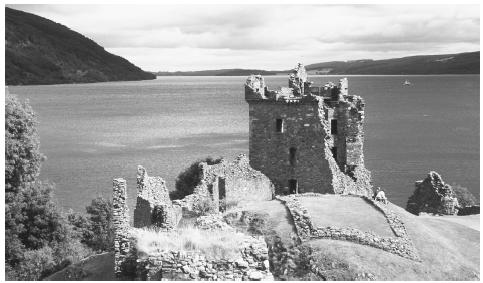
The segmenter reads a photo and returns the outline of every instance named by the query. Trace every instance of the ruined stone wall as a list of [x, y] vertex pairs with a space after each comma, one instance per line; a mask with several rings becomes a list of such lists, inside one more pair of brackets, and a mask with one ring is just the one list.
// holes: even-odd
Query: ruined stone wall
[[425, 179], [415, 182], [415, 191], [408, 201], [406, 210], [417, 215], [421, 212], [428, 213], [448, 215], [457, 215], [459, 204], [456, 196], [451, 186], [445, 183], [440, 175], [434, 171], [430, 171]]
[[134, 227], [138, 228], [148, 226], [152, 224], [152, 217], [153, 211], [156, 206], [168, 205], [171, 204], [168, 190], [163, 179], [159, 177], [152, 177], [148, 176], [147, 171], [143, 167], [139, 165], [137, 175], [137, 196], [136, 207], [134, 211]]
[[268, 249], [266, 244], [262, 238], [256, 238], [247, 236], [240, 248], [241, 252], [239, 258], [226, 259], [222, 258], [209, 258], [196, 252], [170, 251], [161, 251], [153, 254], [140, 256], [137, 262], [138, 275], [136, 279], [149, 281], [156, 280], [181, 280], [186, 281], [190, 280], [227, 281], [246, 281], [250, 280], [257, 281], [273, 281], [273, 277], [269, 270], [268, 253]]
[[195, 193], [202, 194], [207, 191], [211, 196], [212, 200], [216, 203], [222, 199], [226, 202], [236, 202], [242, 200], [272, 200], [274, 192], [274, 186], [268, 177], [260, 172], [255, 170], [250, 167], [247, 155], [241, 154], [232, 163], [224, 160], [217, 164], [209, 165], [205, 163], [200, 164], [202, 172], [202, 180], [199, 186], [195, 189]]
[[112, 221], [114, 229], [114, 271], [117, 277], [122, 273], [122, 265], [129, 255], [131, 248], [130, 237], [129, 210], [127, 204], [127, 189], [125, 179], [113, 179], [113, 217]]
[[156, 205], [153, 210], [151, 217], [151, 223], [157, 227], [164, 228], [168, 230], [171, 230], [176, 228], [182, 217], [182, 207], [178, 205], [174, 205], [170, 203], [160, 205]]
[[336, 114], [333, 118], [337, 120], [338, 123], [337, 140], [336, 144], [338, 152], [338, 163], [344, 172], [351, 171], [345, 166], [364, 166], [363, 151], [363, 144], [364, 140], [363, 131], [363, 121], [364, 117], [363, 100], [359, 97], [351, 96], [347, 97], [348, 101], [339, 102], [336, 108]]

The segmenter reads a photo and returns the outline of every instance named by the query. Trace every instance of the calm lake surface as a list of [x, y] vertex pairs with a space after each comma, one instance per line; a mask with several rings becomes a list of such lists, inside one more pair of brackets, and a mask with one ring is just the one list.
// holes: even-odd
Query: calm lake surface
[[[134, 210], [137, 165], [142, 164], [150, 175], [164, 177], [169, 188], [174, 188], [175, 176], [193, 161], [207, 156], [233, 158], [239, 153], [248, 153], [248, 105], [244, 100], [244, 77], [160, 77], [151, 81], [97, 83], [89, 84], [9, 87], [10, 92], [29, 100], [39, 117], [40, 126], [41, 151], [49, 158], [42, 164], [41, 179], [56, 183], [56, 198], [63, 207], [81, 211], [97, 196], [111, 197], [112, 178], [127, 178], [130, 208]], [[366, 167], [372, 171], [374, 185], [382, 187], [391, 201], [403, 207], [414, 188], [414, 181], [425, 178], [430, 169], [439, 172], [446, 182], [459, 184], [466, 187], [479, 198], [479, 75], [473, 76], [349, 76], [349, 93], [363, 96], [366, 102], [365, 143], [364, 147]], [[287, 85], [287, 76], [270, 76], [265, 78], [271, 89]], [[340, 77], [310, 76], [317, 86], [331, 80], [337, 82]], [[412, 86], [402, 86], [405, 79], [412, 81]]]

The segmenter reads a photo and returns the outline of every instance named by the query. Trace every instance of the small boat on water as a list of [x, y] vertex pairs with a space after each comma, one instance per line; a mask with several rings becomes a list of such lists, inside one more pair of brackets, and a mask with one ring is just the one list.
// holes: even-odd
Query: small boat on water
[[406, 81], [402, 84], [405, 85], [411, 85], [411, 82], [407, 81], [409, 80], [404, 80]]

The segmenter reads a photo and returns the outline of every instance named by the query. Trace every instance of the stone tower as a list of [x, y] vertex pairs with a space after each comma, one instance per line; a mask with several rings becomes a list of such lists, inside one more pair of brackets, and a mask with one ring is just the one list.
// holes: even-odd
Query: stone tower
[[348, 94], [348, 79], [341, 79], [338, 85], [331, 83], [316, 88], [308, 81], [307, 74], [303, 65], [299, 63], [289, 76], [288, 87], [283, 87], [277, 91], [269, 90], [266, 85], [262, 76], [249, 76], [245, 85], [245, 98], [249, 105], [249, 157], [251, 167], [265, 174], [275, 183], [278, 194], [307, 192], [370, 195], [372, 194], [370, 172], [364, 168], [363, 147], [364, 135], [363, 131], [364, 111], [364, 102], [361, 97]]

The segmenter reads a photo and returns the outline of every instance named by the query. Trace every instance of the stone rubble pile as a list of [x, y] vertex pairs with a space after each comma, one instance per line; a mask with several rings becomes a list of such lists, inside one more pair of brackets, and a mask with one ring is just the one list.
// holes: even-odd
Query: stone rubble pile
[[217, 214], [210, 214], [205, 216], [201, 216], [196, 219], [195, 226], [198, 228], [205, 230], [222, 230], [220, 231], [234, 230], [234, 228], [227, 224], [223, 217], [223, 214], [219, 213], [215, 213]]

